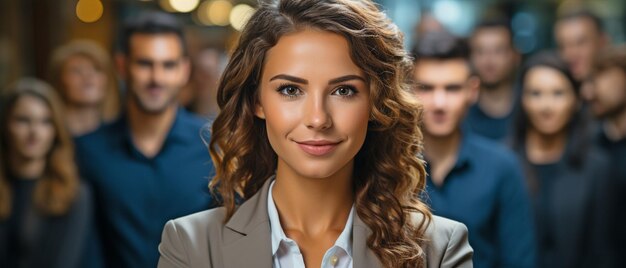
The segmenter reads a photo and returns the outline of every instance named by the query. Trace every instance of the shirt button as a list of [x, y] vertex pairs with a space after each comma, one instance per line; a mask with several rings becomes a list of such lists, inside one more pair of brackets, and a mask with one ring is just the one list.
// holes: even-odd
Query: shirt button
[[332, 255], [330, 259], [330, 263], [333, 267], [334, 266], [336, 265], [338, 261], [338, 257], [336, 255]]

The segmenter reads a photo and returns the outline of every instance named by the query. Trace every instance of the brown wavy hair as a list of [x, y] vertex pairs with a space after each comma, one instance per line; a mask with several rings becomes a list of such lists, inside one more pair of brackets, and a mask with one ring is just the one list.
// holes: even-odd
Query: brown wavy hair
[[212, 191], [218, 195], [226, 210], [226, 222], [236, 210], [236, 200], [240, 197], [246, 200], [258, 192], [266, 180], [274, 174], [278, 157], [269, 144], [264, 121], [255, 116], [254, 108], [258, 98], [258, 87], [266, 52], [275, 45], [282, 36], [308, 27], [336, 33], [345, 37], [351, 47], [351, 58], [366, 74], [371, 94], [371, 114], [365, 143], [355, 157], [354, 189], [356, 198], [355, 203], [357, 213], [373, 232], [367, 240], [368, 247], [374, 252], [385, 267], [420, 267], [425, 265], [424, 232], [431, 219], [429, 208], [419, 199], [425, 188], [425, 171], [423, 161], [418, 157], [422, 149], [422, 134], [419, 128], [422, 108], [409, 93], [412, 62], [403, 48], [403, 36], [395, 25], [370, 1], [332, 0], [281, 0], [261, 3], [243, 30], [238, 44], [220, 80], [217, 99], [221, 112], [214, 121], [209, 149], [216, 168], [216, 174], [210, 185]]
[[12, 192], [10, 178], [9, 146], [10, 139], [8, 130], [8, 119], [18, 100], [24, 96], [33, 96], [45, 102], [51, 111], [51, 118], [55, 131], [55, 137], [51, 148], [46, 157], [46, 164], [43, 176], [37, 181], [33, 198], [35, 206], [44, 215], [56, 216], [65, 214], [73, 203], [77, 194], [79, 182], [77, 168], [74, 161], [74, 149], [71, 137], [65, 127], [62, 115], [62, 102], [55, 92], [46, 82], [33, 78], [22, 78], [5, 90], [2, 99], [0, 114], [0, 127], [3, 131], [0, 136], [0, 220], [5, 219], [11, 215], [12, 203]]
[[99, 72], [104, 73], [107, 78], [104, 98], [101, 103], [99, 108], [101, 119], [105, 122], [109, 122], [117, 118], [120, 112], [121, 106], [120, 96], [111, 62], [111, 58], [104, 48], [94, 41], [86, 40], [74, 40], [55, 49], [51, 57], [49, 65], [49, 80], [55, 90], [59, 90], [60, 95], [67, 101], [64, 91], [65, 87], [62, 80], [62, 76], [64, 67], [69, 58], [73, 56], [80, 56], [89, 60]]

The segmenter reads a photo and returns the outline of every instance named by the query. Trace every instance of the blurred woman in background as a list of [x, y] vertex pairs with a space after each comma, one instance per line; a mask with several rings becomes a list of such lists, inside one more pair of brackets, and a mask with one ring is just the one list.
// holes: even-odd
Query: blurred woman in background
[[513, 142], [513, 146], [525, 163], [529, 187], [533, 196], [538, 238], [539, 267], [602, 267], [606, 243], [604, 231], [606, 205], [601, 202], [609, 172], [608, 160], [604, 154], [591, 146], [584, 115], [581, 111], [580, 84], [576, 81], [564, 62], [555, 54], [548, 52], [542, 52], [530, 58], [524, 68], [521, 77], [521, 96]]
[[59, 90], [65, 104], [66, 123], [72, 135], [77, 136], [90, 132], [99, 127], [102, 122], [106, 122], [116, 118], [119, 113], [120, 105], [119, 95], [111, 67], [109, 54], [100, 46], [92, 41], [77, 40], [60, 47], [53, 53], [50, 64], [50, 81], [55, 89]]
[[91, 206], [89, 190], [80, 184], [77, 169], [74, 163], [74, 152], [71, 138], [67, 132], [62, 121], [61, 102], [52, 88], [44, 82], [31, 78], [24, 78], [4, 92], [0, 113], [0, 192], [0, 267], [78, 267], [90, 221]]

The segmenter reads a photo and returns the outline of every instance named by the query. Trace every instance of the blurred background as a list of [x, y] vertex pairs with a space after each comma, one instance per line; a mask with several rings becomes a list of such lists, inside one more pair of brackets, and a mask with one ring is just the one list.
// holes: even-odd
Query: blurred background
[[[593, 267], [622, 267], [626, 260], [626, 214], [621, 212], [626, 200], [626, 48], [626, 0], [375, 0], [405, 35], [405, 48], [410, 49], [429, 32], [448, 33], [474, 41], [471, 50], [472, 69], [483, 83], [478, 104], [470, 108], [468, 126], [483, 126], [504, 142], [518, 113], [549, 114], [536, 120], [549, 125], [554, 114], [566, 119], [556, 135], [546, 134], [546, 142], [535, 146], [540, 155], [559, 146], [556, 160], [534, 162], [524, 158], [525, 171], [530, 179], [546, 178], [545, 187], [562, 197], [555, 205], [542, 199], [534, 203], [544, 217], [545, 237], [540, 235], [541, 253], [550, 257], [556, 240], [566, 248], [571, 244], [577, 251], [565, 251], [575, 266], [545, 264], [538, 267], [590, 267], [579, 263], [577, 256], [603, 241], [607, 246], [606, 255], [616, 259], [605, 266], [594, 262]], [[241, 30], [257, 6], [257, 0], [0, 0], [0, 93], [12, 93], [7, 85], [23, 77], [35, 77], [44, 80], [60, 91], [65, 105], [64, 119], [71, 135], [77, 137], [98, 129], [101, 123], [109, 123], [119, 117], [124, 121], [124, 85], [118, 76], [112, 75], [115, 65], [123, 66], [119, 37], [125, 21], [149, 10], [164, 11], [172, 14], [183, 24], [192, 68], [190, 79], [178, 96], [181, 105], [210, 122], [219, 112], [215, 98], [218, 80], [239, 37]], [[520, 106], [522, 96], [540, 96], [538, 89], [516, 85], [528, 82], [526, 75], [515, 81], [516, 73], [535, 54], [543, 50], [556, 50], [554, 26], [558, 18], [572, 10], [591, 13], [567, 20], [580, 22], [567, 28], [561, 25], [559, 31], [560, 51], [566, 61], [556, 75], [560, 79], [553, 96], [565, 96], [563, 88], [572, 87], [575, 97], [569, 103], [573, 110], [553, 108], [554, 101], [535, 110]], [[573, 167], [561, 165], [561, 154], [569, 156], [569, 133], [610, 153], [596, 158], [577, 150], [570, 152], [585, 160]], [[18, 158], [1, 150], [5, 136], [0, 137], [0, 267], [4, 267], [2, 251], [4, 217], [12, 216], [1, 205], [7, 201], [3, 183], [3, 159]], [[579, 124], [580, 118], [593, 114], [596, 118], [586, 128], [591, 138], [569, 126]], [[603, 64], [596, 64], [594, 58], [614, 45], [619, 48], [607, 59], [598, 57]], [[570, 228], [552, 227], [551, 217], [562, 219], [574, 227]], [[158, 241], [163, 222], [148, 221], [155, 225], [151, 230], [157, 234], [151, 241]], [[502, 25], [485, 25], [490, 20], [504, 19], [504, 32], [498, 30]], [[15, 109], [11, 105], [0, 105], [0, 124], [3, 107], [12, 117]], [[593, 183], [594, 187], [569, 182], [570, 177], [581, 178], [582, 182]], [[549, 191], [534, 191], [535, 197], [553, 196]], [[584, 226], [583, 231], [560, 236], [562, 230], [578, 231], [577, 226]], [[11, 133], [13, 139], [19, 136], [3, 125], [0, 134]], [[153, 245], [137, 243], [146, 247], [155, 258], [157, 253]], [[530, 146], [520, 145], [518, 153], [523, 157]], [[88, 162], [95, 158], [84, 157], [78, 149], [77, 159]], [[554, 187], [553, 179], [560, 179], [565, 187]], [[591, 167], [588, 173], [579, 172], [579, 166]], [[133, 214], [120, 209], [124, 217], [133, 218]], [[573, 212], [579, 221], [570, 220], [568, 212]], [[500, 230], [490, 225], [479, 230]], [[582, 98], [592, 104], [588, 106], [580, 105]], [[433, 76], [449, 78], [453, 76], [437, 73]], [[113, 170], [103, 160], [101, 168]], [[574, 37], [562, 38], [563, 33], [573, 33]], [[571, 141], [571, 148], [585, 147]], [[477, 234], [470, 226], [470, 240]], [[15, 115], [14, 122], [28, 121]], [[26, 81], [26, 87], [33, 87], [33, 81]], [[536, 133], [542, 134], [539, 127], [533, 126]], [[550, 72], [539, 78], [553, 77]], [[22, 110], [34, 111], [35, 105]], [[524, 135], [531, 132], [521, 128]], [[90, 142], [82, 147], [93, 147]], [[570, 238], [581, 243], [570, 243]], [[109, 208], [108, 204], [96, 209]], [[523, 136], [523, 142], [530, 140]]]
[[[0, 84], [4, 85], [18, 77], [32, 75], [42, 78], [46, 76], [49, 58], [53, 49], [74, 39], [91, 39], [113, 52], [116, 47], [116, 34], [123, 20], [145, 10], [163, 10], [176, 14], [185, 24], [192, 57], [209, 48], [221, 53], [229, 51], [237, 39], [239, 31], [256, 4], [256, 0], [1, 0], [0, 5]], [[416, 25], [421, 20], [433, 20], [452, 33], [462, 36], [469, 35], [475, 24], [482, 18], [492, 16], [505, 16], [511, 19], [515, 45], [524, 55], [543, 49], [554, 47], [553, 24], [559, 11], [573, 7], [589, 9], [602, 18], [606, 32], [610, 35], [613, 43], [623, 43], [625, 39], [626, 19], [626, 0], [533, 0], [529, 1], [513, 0], [378, 0], [382, 7], [406, 35], [406, 44], [408, 48], [418, 35]]]

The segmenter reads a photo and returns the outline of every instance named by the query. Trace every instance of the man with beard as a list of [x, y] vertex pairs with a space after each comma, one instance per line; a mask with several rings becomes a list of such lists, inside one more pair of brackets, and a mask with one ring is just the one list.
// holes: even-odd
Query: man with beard
[[594, 58], [599, 52], [610, 44], [610, 38], [603, 30], [602, 24], [600, 18], [588, 11], [584, 10], [573, 10], [560, 15], [554, 27], [554, 34], [560, 55], [568, 63], [569, 67], [575, 78], [579, 81], [583, 81], [588, 78], [592, 68]]
[[475, 72], [481, 80], [481, 88], [477, 103], [470, 108], [464, 123], [467, 130], [496, 141], [502, 141], [509, 135], [515, 103], [516, 94], [514, 87], [515, 71], [520, 62], [520, 56], [513, 44], [511, 30], [506, 20], [496, 19], [498, 20], [487, 20], [479, 24], [475, 29], [470, 39], [471, 56], [470, 58]]
[[626, 75], [626, 46], [622, 45], [604, 50], [596, 58], [590, 74], [589, 85], [582, 90], [583, 97], [589, 104], [591, 111], [600, 122], [600, 127], [596, 137], [597, 144], [609, 153], [612, 163], [612, 170], [611, 193], [606, 193], [606, 199], [611, 200], [612, 207], [606, 208], [613, 218], [610, 222], [614, 226], [610, 230], [613, 239], [612, 244], [615, 265], [626, 263], [626, 223], [626, 216], [623, 212], [622, 206], [626, 203]]
[[180, 89], [187, 83], [189, 75], [189, 65], [182, 28], [174, 17], [167, 13], [142, 13], [126, 24], [122, 33], [121, 54], [118, 59], [118, 70], [125, 81], [126, 88], [125, 113], [115, 122], [77, 139], [77, 155], [82, 177], [91, 184], [95, 195], [99, 243], [96, 247], [101, 248], [106, 267], [156, 267], [159, 258], [158, 247], [163, 226], [168, 220], [209, 208], [213, 202], [208, 190], [208, 178], [213, 171], [209, 155], [200, 135], [204, 122], [180, 108], [176, 100]]

